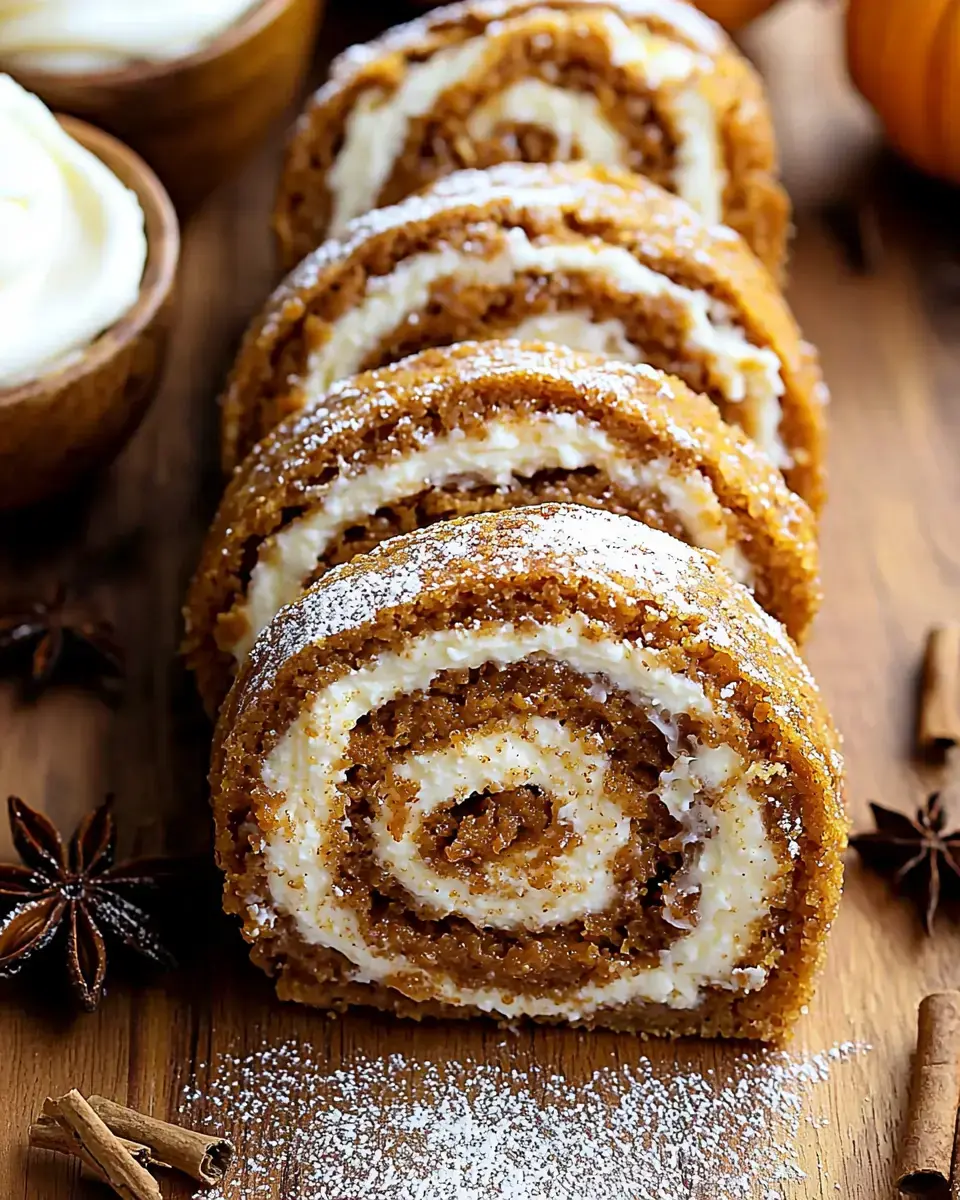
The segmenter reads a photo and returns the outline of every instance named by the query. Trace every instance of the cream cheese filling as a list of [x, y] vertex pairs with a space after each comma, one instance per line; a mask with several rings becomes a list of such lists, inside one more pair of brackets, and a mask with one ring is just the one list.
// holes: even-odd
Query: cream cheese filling
[[[682, 344], [688, 352], [705, 357], [713, 380], [728, 401], [742, 406], [741, 424], [777, 466], [791, 466], [791, 458], [780, 436], [781, 398], [785, 390], [779, 357], [771, 348], [753, 345], [729, 308], [704, 291], [687, 288], [639, 262], [628, 249], [594, 240], [567, 242], [532, 242], [523, 228], [514, 227], [504, 231], [489, 258], [446, 246], [410, 257], [386, 275], [369, 278], [364, 298], [332, 324], [328, 338], [310, 353], [301, 386], [308, 395], [321, 395], [336, 381], [356, 373], [385, 338], [407, 322], [414, 323], [418, 313], [428, 305], [434, 285], [448, 279], [462, 286], [506, 287], [523, 273], [539, 273], [548, 278], [563, 273], [596, 277], [625, 296], [663, 298], [683, 312]], [[642, 359], [642, 348], [630, 347], [628, 362]]]
[[597, 468], [617, 485], [659, 495], [697, 546], [715, 551], [741, 582], [752, 583], [751, 567], [738, 544], [731, 541], [724, 511], [709, 481], [696, 469], [683, 475], [665, 458], [639, 462], [627, 449], [613, 440], [602, 428], [571, 412], [545, 412], [494, 417], [478, 437], [455, 428], [443, 436], [425, 438], [418, 448], [354, 474], [343, 473], [331, 483], [313, 509], [290, 523], [262, 546], [245, 595], [236, 608], [244, 617], [245, 630], [230, 649], [237, 661], [245, 659], [257, 637], [284, 605], [297, 599], [331, 542], [349, 526], [366, 520], [380, 508], [430, 487], [440, 487], [453, 480], [509, 486], [515, 479], [529, 477], [543, 470]]
[[[38, 69], [59, 74], [120, 71], [135, 63], [169, 62], [192, 54], [208, 45], [256, 7], [263, 0], [0, 0], [0, 61], [16, 74], [17, 69]], [[97, 83], [85, 83], [78, 86], [96, 89]]]
[[21, 385], [73, 363], [99, 335], [127, 314], [138, 299], [148, 252], [144, 213], [138, 198], [102, 160], [70, 136], [39, 98], [25, 91], [11, 78], [0, 73], [0, 390]]
[[435, 52], [427, 61], [408, 67], [400, 84], [392, 92], [370, 87], [358, 96], [345, 122], [343, 145], [330, 169], [327, 179], [333, 202], [329, 231], [332, 236], [340, 236], [350, 220], [376, 207], [378, 198], [406, 141], [409, 123], [434, 109], [444, 92], [470, 78], [491, 50], [491, 43], [481, 37]]
[[[537, 930], [563, 924], [605, 911], [617, 896], [613, 867], [616, 856], [630, 841], [630, 819], [605, 795], [604, 784], [611, 760], [601, 749], [591, 749], [575, 738], [557, 720], [535, 717], [507, 730], [474, 732], [439, 750], [413, 756], [396, 768], [396, 777], [416, 786], [416, 799], [405, 811], [399, 837], [388, 812], [381, 810], [371, 825], [376, 857], [396, 881], [435, 917], [457, 914], [478, 927]], [[428, 816], [478, 793], [501, 791], [525, 786], [541, 788], [557, 806], [556, 819], [577, 837], [577, 844], [550, 866], [550, 888], [530, 883], [529, 872], [535, 849], [485, 865], [482, 889], [458, 877], [441, 874], [421, 857], [417, 839]]]
[[630, 144], [606, 117], [598, 99], [592, 94], [549, 84], [538, 78], [516, 81], [477, 107], [467, 120], [467, 131], [472, 138], [481, 141], [491, 137], [503, 126], [532, 126], [549, 131], [556, 141], [555, 157], [559, 160], [581, 158], [598, 165], [621, 167], [628, 163], [630, 152]]
[[706, 222], [715, 225], [723, 222], [724, 210], [723, 198], [728, 180], [721, 143], [716, 134], [716, 115], [710, 100], [698, 86], [691, 86], [663, 97], [664, 108], [669, 114], [675, 135], [677, 160], [674, 170], [674, 187], [678, 195], [687, 201]]
[[629, 363], [638, 363], [643, 361], [643, 352], [629, 340], [623, 322], [615, 317], [597, 321], [587, 309], [572, 309], [563, 311], [538, 313], [527, 317], [507, 332], [506, 336], [524, 342], [546, 341], [556, 343], [572, 349], [605, 355]]
[[[522, 33], [533, 18], [561, 24], [575, 18], [537, 9], [490, 25], [484, 35], [435, 52], [424, 62], [409, 64], [396, 89], [368, 88], [359, 95], [346, 119], [343, 144], [326, 178], [332, 201], [330, 234], [340, 236], [351, 219], [377, 206], [378, 199], [406, 144], [410, 123], [434, 111], [442, 111], [444, 93], [479, 76], [497, 60], [513, 34]], [[651, 91], [662, 92], [673, 100], [684, 94], [702, 98], [676, 110], [682, 119], [673, 131], [683, 165], [677, 170], [676, 191], [708, 221], [720, 221], [727, 172], [723, 169], [715, 112], [699, 90], [705, 56], [637, 24], [629, 24], [611, 10], [604, 11], [599, 27], [606, 36], [610, 65], [635, 76]], [[532, 79], [515, 82], [477, 107], [466, 124], [470, 137], [485, 139], [503, 122], [533, 125], [545, 129], [557, 139], [560, 157], [578, 156], [608, 165], [631, 166], [630, 146], [590, 94]], [[668, 107], [668, 120], [674, 121], [673, 110]]]
[[[354, 910], [343, 902], [337, 879], [337, 858], [350, 833], [341, 786], [351, 765], [348, 749], [352, 730], [362, 718], [397, 697], [425, 689], [442, 671], [516, 662], [537, 654], [568, 665], [575, 671], [627, 692], [668, 730], [682, 713], [709, 719], [714, 707], [699, 682], [665, 667], [657, 653], [634, 643], [611, 639], [608, 632], [577, 614], [556, 624], [491, 623], [477, 628], [432, 631], [331, 683], [312, 699], [263, 762], [262, 783], [281, 798], [275, 826], [263, 834], [262, 851], [273, 908], [290, 916], [303, 940], [336, 950], [350, 960], [354, 980], [398, 986], [404, 976], [415, 978], [438, 999], [512, 1017], [524, 1015], [582, 1018], [601, 1008], [643, 1000], [693, 1008], [705, 986], [742, 988], [745, 975], [737, 967], [751, 949], [759, 923], [765, 917], [781, 870], [766, 833], [760, 801], [743, 780], [741, 758], [731, 747], [681, 749], [656, 790], [661, 799], [695, 837], [703, 837], [702, 791], [712, 789], [715, 799], [709, 808], [710, 828], [684, 884], [699, 891], [698, 923], [661, 954], [657, 966], [623, 972], [605, 984], [588, 985], [563, 996], [533, 997], [492, 987], [463, 988], [440, 970], [428, 977], [411, 961], [365, 942]], [[515, 776], [516, 761], [492, 758], [483, 770], [489, 783]], [[559, 739], [550, 724], [534, 732], [542, 766]], [[409, 778], [422, 785], [421, 800], [428, 806], [433, 795], [425, 769], [408, 759]], [[263, 913], [263, 899], [250, 899], [251, 912]], [[757, 987], [765, 976], [755, 970], [749, 977]], [[464, 754], [463, 772], [477, 775]], [[532, 732], [528, 724], [517, 735]]]

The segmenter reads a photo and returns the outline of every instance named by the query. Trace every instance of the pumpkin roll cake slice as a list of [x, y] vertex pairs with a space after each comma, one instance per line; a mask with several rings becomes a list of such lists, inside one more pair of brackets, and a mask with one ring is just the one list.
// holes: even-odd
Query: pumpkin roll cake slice
[[742, 432], [725, 424], [710, 401], [653, 368], [623, 364], [556, 346], [487, 341], [431, 350], [335, 386], [325, 398], [279, 425], [234, 474], [211, 530], [186, 605], [187, 653], [207, 705], [214, 711], [239, 663], [276, 612], [330, 567], [399, 533], [457, 515], [552, 501], [569, 501], [622, 512], [715, 552], [799, 640], [819, 605], [818, 557], [812, 513]]
[[629, 518], [577, 506], [553, 505], [462, 518], [396, 538], [332, 571], [278, 616], [258, 641], [221, 712], [210, 777], [226, 908], [241, 917], [254, 961], [274, 977], [280, 997], [334, 1009], [365, 1003], [409, 1017], [487, 1015], [620, 1028], [658, 1035], [720, 1035], [782, 1040], [808, 1001], [840, 894], [845, 828], [837, 734], [793, 642], [714, 558]]
[[333, 65], [329, 82], [312, 98], [291, 136], [275, 212], [275, 228], [285, 265], [291, 266], [329, 235], [341, 236], [351, 219], [373, 208], [393, 203], [456, 170], [511, 161], [549, 162], [579, 159], [640, 172], [687, 200], [706, 221], [736, 228], [775, 274], [784, 263], [790, 204], [778, 181], [776, 148], [768, 106], [758, 75], [717, 25], [683, 0], [495, 0], [444, 7], [343, 54]]
[[741, 425], [786, 474], [789, 484], [817, 509], [823, 494], [823, 387], [814, 352], [801, 340], [795, 321], [771, 278], [739, 238], [726, 229], [706, 225], [686, 204], [636, 175], [578, 165], [509, 164], [483, 172], [461, 172], [437, 184], [428, 194], [357, 220], [343, 241], [330, 241], [310, 256], [281, 285], [247, 333], [223, 399], [223, 458], [229, 470], [278, 419], [341, 378], [426, 347], [477, 338], [512, 337], [555, 341], [670, 370], [713, 398], [728, 421]]

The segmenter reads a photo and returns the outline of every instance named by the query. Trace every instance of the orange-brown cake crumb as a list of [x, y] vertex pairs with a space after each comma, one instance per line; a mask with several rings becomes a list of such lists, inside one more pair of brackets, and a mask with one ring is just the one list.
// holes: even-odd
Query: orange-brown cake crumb
[[432, 350], [335, 386], [326, 397], [283, 421], [253, 452], [232, 478], [205, 546], [185, 610], [188, 657], [209, 710], [215, 711], [239, 662], [276, 611], [331, 567], [396, 535], [455, 516], [555, 500], [621, 512], [716, 553], [798, 640], [802, 638], [819, 603], [818, 556], [813, 515], [741, 431], [724, 423], [713, 404], [675, 379], [645, 366], [629, 366], [554, 346], [488, 342]]
[[511, 337], [555, 342], [665, 369], [712, 398], [728, 421], [744, 427], [816, 511], [823, 500], [824, 389], [813, 350], [803, 342], [789, 309], [768, 273], [731, 230], [708, 225], [684, 202], [636, 175], [590, 166], [516, 164], [450, 176], [423, 195], [352, 222], [343, 239], [329, 241], [308, 257], [275, 292], [246, 335], [223, 400], [223, 459], [229, 471], [279, 419], [342, 378], [430, 346], [467, 340]]
[[713, 559], [633, 520], [575, 506], [551, 505], [455, 520], [393, 540], [333, 570], [277, 617], [242, 669], [218, 722], [211, 774], [219, 861], [226, 874], [225, 907], [240, 916], [256, 962], [276, 978], [280, 996], [332, 1008], [364, 1003], [406, 1015], [525, 1017], [670, 1035], [704, 1034], [783, 1040], [809, 998], [839, 897], [846, 831], [838, 737], [807, 669], [783, 632]]
[[783, 268], [790, 204], [778, 181], [775, 140], [760, 78], [719, 27], [683, 0], [493, 0], [440, 8], [364, 46], [354, 47], [334, 63], [329, 82], [313, 97], [297, 124], [290, 143], [275, 212], [275, 226], [284, 263], [291, 266], [331, 234], [340, 236], [350, 219], [374, 207], [391, 204], [460, 168], [485, 167], [507, 161], [585, 161], [637, 171], [683, 197], [710, 223], [723, 222], [739, 232], [774, 273]]

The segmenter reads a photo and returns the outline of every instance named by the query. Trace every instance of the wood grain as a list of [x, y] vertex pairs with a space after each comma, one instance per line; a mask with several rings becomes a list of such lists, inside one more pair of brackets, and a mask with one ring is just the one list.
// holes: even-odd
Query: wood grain
[[[918, 672], [927, 626], [960, 617], [960, 404], [960, 294], [956, 198], [877, 154], [872, 124], [846, 83], [839, 57], [838, 7], [801, 0], [777, 8], [750, 32], [747, 47], [771, 80], [789, 184], [800, 207], [790, 296], [809, 337], [819, 343], [832, 390], [832, 497], [823, 524], [827, 602], [810, 647], [810, 660], [846, 734], [851, 815], [862, 826], [868, 799], [908, 809], [933, 785], [947, 784], [947, 801], [960, 823], [960, 793], [949, 773], [911, 760]], [[217, 489], [214, 398], [246, 318], [260, 303], [272, 279], [271, 246], [265, 231], [279, 150], [275, 143], [195, 218], [184, 234], [182, 296], [165, 388], [134, 441], [94, 492], [2, 526], [4, 586], [44, 584], [94, 548], [128, 533], [140, 556], [93, 591], [89, 600], [117, 619], [131, 652], [127, 702], [115, 713], [82, 695], [57, 692], [32, 709], [19, 708], [13, 688], [0, 692], [0, 787], [41, 805], [65, 828], [106, 790], [116, 791], [125, 850], [185, 849], [202, 845], [207, 829], [203, 774], [206, 728], [176, 661], [179, 600]], [[488, 1026], [416, 1026], [360, 1015], [338, 1020], [280, 1005], [246, 961], [230, 924], [217, 924], [181, 972], [156, 981], [117, 974], [98, 1014], [68, 1020], [40, 980], [0, 990], [0, 1195], [18, 1200], [79, 1200], [90, 1195], [69, 1163], [21, 1150], [44, 1095], [76, 1086], [170, 1117], [185, 1079], [217, 1051], [247, 1051], [288, 1036], [305, 1039], [330, 1066], [401, 1049], [411, 1061], [479, 1059], [522, 1068], [536, 1061], [577, 1081], [601, 1064], [635, 1062], [643, 1052], [657, 1064], [723, 1069], [743, 1048], [721, 1045], [646, 1046], [626, 1037], [524, 1029], [508, 1040]], [[874, 1050], [837, 1070], [807, 1097], [798, 1148], [807, 1183], [783, 1190], [786, 1197], [891, 1198], [894, 1154], [904, 1116], [919, 999], [928, 991], [956, 986], [960, 959], [960, 914], [947, 908], [929, 941], [914, 910], [853, 862], [820, 993], [798, 1034], [798, 1048], [818, 1052], [846, 1039], [869, 1042]], [[872, 274], [854, 271], [824, 214], [825, 206], [867, 197], [876, 207], [884, 251]], [[281, 1157], [276, 1164], [276, 1197], [300, 1200], [294, 1173]], [[379, 15], [366, 9], [345, 31], [367, 37]], [[705, 1184], [691, 1190], [691, 1200], [718, 1200]], [[766, 1200], [767, 1186], [757, 1180], [754, 1200]], [[331, 27], [325, 46], [345, 32]]]

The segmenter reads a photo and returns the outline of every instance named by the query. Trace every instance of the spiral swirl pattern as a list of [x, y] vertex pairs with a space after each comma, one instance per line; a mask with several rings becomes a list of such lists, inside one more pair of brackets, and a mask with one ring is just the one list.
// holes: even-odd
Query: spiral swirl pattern
[[[502, 1015], [582, 1016], [614, 998], [654, 1000], [681, 1006], [695, 1000], [702, 985], [734, 983], [738, 946], [749, 944], [775, 893], [779, 867], [736, 751], [726, 746], [696, 749], [697, 734], [679, 735], [679, 723], [709, 715], [711, 706], [702, 691], [626, 642], [588, 640], [592, 631], [584, 621], [520, 628], [511, 625], [431, 635], [322, 691], [264, 765], [264, 782], [287, 798], [279, 816], [295, 836], [269, 848], [274, 901], [294, 884], [300, 898], [299, 923], [304, 936], [323, 939], [353, 964], [356, 980], [383, 983], [411, 973], [432, 998], [496, 1011]], [[404, 893], [404, 901], [431, 930], [450, 917], [467, 922], [483, 943], [507, 944], [486, 934], [487, 929], [535, 934], [615, 914], [616, 927], [653, 918], [669, 936], [655, 968], [642, 953], [638, 969], [625, 954], [609, 982], [583, 984], [562, 996], [512, 995], [513, 978], [498, 987], [474, 987], [441, 967], [425, 972], [422, 955], [384, 955], [369, 924], [339, 895], [344, 859], [353, 848], [351, 807], [341, 789], [352, 769], [351, 734], [362, 721], [398, 697], [429, 690], [455, 661], [458, 674], [496, 662], [502, 668], [519, 661], [540, 666], [540, 657], [574, 672], [580, 684], [596, 690], [611, 684], [658, 729], [666, 759], [647, 797], [636, 774], [618, 772], [612, 752], [581, 728], [575, 735], [557, 718], [502, 718], [449, 738], [443, 733], [421, 752], [395, 759], [374, 784], [375, 799], [365, 838], [380, 869]], [[505, 857], [489, 839], [474, 871], [450, 870], [458, 856], [438, 854], [438, 839], [427, 834], [426, 819], [474, 797], [497, 798], [518, 788], [534, 789], [547, 800], [547, 824], [537, 837], [510, 843]], [[639, 878], [632, 823], [647, 820], [663, 827], [682, 850], [657, 866], [670, 875], [631, 906], [620, 893], [625, 877], [632, 885]], [[302, 870], [303, 847], [314, 848], [325, 867]], [[683, 915], [683, 897], [696, 899], [696, 917]], [[764, 971], [757, 969], [743, 980], [763, 981]]]
[[[225, 835], [220, 846], [256, 957], [282, 974], [281, 993], [328, 1003], [358, 1000], [552, 1020], [662, 1024], [678, 1013], [682, 1028], [694, 1028], [705, 1010], [728, 1012], [792, 977], [805, 995], [811, 966], [789, 961], [812, 953], [811, 928], [827, 913], [839, 863], [839, 833], [823, 816], [836, 813], [838, 757], [801, 662], [745, 593], [693, 551], [634, 522], [584, 510], [551, 507], [465, 520], [398, 540], [330, 575], [280, 616], [256, 649], [223, 712], [215, 770], [219, 824]], [[240, 824], [224, 813], [252, 800], [248, 782], [238, 785], [236, 751], [254, 727], [262, 752], [242, 769], [259, 797]], [[655, 583], [659, 616], [640, 637], [633, 622], [638, 579]], [[518, 571], [531, 591], [535, 565], [539, 599], [522, 613], [508, 611]], [[551, 593], [572, 571], [594, 586], [582, 605]], [[325, 656], [330, 643], [383, 617], [377, 635]], [[773, 658], [793, 673], [790, 700], [770, 678]], [[710, 618], [689, 600], [694, 579], [717, 611]], [[580, 551], [564, 559], [557, 532], [579, 539]], [[630, 609], [632, 633], [605, 610]], [[800, 894], [807, 914], [787, 937]], [[419, 622], [413, 615], [435, 599], [434, 618]], [[813, 882], [807, 874], [812, 840], [818, 842]], [[748, 632], [728, 625], [734, 607]]]
[[676, 0], [512, 0], [451, 5], [351, 52], [333, 64], [330, 81], [316, 94], [300, 121], [288, 155], [275, 220], [285, 258], [291, 266], [328, 236], [344, 237], [354, 217], [420, 191], [433, 180], [464, 167], [489, 167], [502, 162], [567, 162], [577, 160], [637, 172], [684, 199], [706, 222], [731, 224], [775, 272], [782, 265], [789, 204], [776, 179], [776, 159], [768, 108], [757, 78], [720, 28], [689, 5]]

